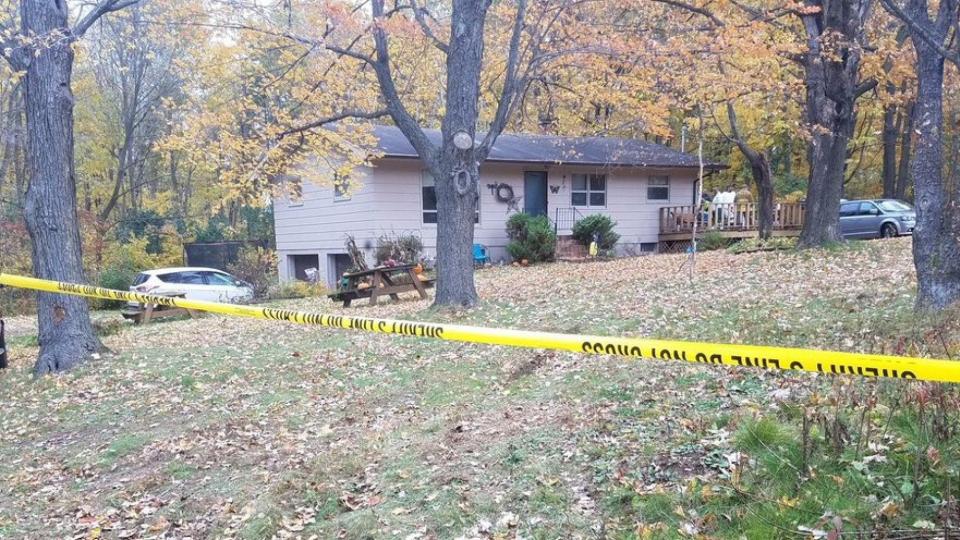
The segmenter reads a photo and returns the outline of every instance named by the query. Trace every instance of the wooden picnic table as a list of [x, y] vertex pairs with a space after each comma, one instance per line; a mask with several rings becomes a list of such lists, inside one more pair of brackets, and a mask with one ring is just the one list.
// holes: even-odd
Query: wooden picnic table
[[[128, 307], [121, 312], [122, 316], [127, 319], [132, 319], [135, 325], [146, 324], [155, 319], [186, 315], [195, 318], [200, 316], [200, 312], [191, 309], [167, 306], [151, 303], [141, 303], [138, 308], [134, 309]], [[160, 296], [166, 296], [174, 298], [185, 298], [185, 293], [163, 294], [161, 292]]]
[[[433, 280], [421, 280], [414, 270], [415, 264], [406, 264], [391, 267], [383, 266], [363, 271], [343, 274], [347, 284], [336, 292], [327, 295], [334, 301], [342, 301], [344, 307], [349, 307], [353, 300], [361, 298], [370, 298], [370, 305], [377, 305], [380, 296], [388, 295], [395, 301], [399, 300], [399, 293], [416, 291], [422, 299], [426, 299], [427, 295], [425, 289], [433, 285]], [[409, 278], [409, 282], [400, 280], [405, 276]], [[360, 284], [368, 284], [363, 288]]]

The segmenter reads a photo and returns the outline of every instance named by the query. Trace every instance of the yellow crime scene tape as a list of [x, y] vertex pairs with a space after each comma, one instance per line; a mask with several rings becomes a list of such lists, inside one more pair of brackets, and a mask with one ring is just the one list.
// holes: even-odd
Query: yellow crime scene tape
[[465, 342], [647, 359], [683, 361], [701, 364], [760, 368], [771, 370], [799, 370], [812, 372], [933, 381], [955, 383], [960, 382], [960, 363], [948, 360], [891, 356], [782, 347], [691, 342], [668, 340], [595, 336], [374, 318], [320, 314], [299, 311], [193, 300], [122, 291], [78, 284], [59, 282], [0, 273], [0, 285], [47, 292], [113, 300], [122, 300], [211, 312], [225, 315], [290, 322], [336, 328]]

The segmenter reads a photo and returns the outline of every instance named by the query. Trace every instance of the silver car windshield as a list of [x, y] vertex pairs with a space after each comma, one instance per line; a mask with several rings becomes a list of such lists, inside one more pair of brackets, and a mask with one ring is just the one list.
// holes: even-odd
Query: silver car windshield
[[913, 207], [908, 204], [901, 201], [895, 200], [885, 200], [877, 203], [880, 208], [884, 211], [889, 212], [904, 212], [913, 210]]

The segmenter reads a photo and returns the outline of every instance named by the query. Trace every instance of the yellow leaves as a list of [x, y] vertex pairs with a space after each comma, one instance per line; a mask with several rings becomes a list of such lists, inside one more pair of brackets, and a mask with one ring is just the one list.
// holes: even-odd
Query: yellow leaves
[[882, 517], [888, 519], [892, 519], [898, 516], [902, 511], [900, 505], [890, 499], [881, 506], [877, 513], [878, 517]]
[[799, 498], [791, 498], [784, 496], [777, 500], [777, 504], [779, 505], [781, 509], [785, 509], [794, 508], [799, 504], [800, 500]]

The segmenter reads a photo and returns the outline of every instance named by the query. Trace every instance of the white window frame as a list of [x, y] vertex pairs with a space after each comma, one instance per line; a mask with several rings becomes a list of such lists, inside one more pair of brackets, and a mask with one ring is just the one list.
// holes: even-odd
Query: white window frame
[[[578, 208], [606, 208], [609, 200], [609, 178], [607, 174], [603, 173], [571, 173], [571, 191], [570, 195], [571, 207]], [[604, 197], [604, 205], [591, 205], [591, 193], [603, 193]], [[591, 189], [591, 181], [592, 177], [602, 177], [604, 184], [603, 190]], [[585, 189], [575, 189], [573, 182], [575, 176], [583, 176], [585, 179]], [[585, 194], [585, 205], [580, 205], [574, 204], [573, 199], [574, 195], [580, 193]]]
[[[421, 172], [420, 192], [420, 205], [421, 221], [423, 225], [429, 225], [436, 226], [438, 221], [428, 222], [424, 220], [424, 216], [427, 212], [431, 212], [437, 214], [439, 210], [428, 210], [424, 208], [423, 188], [432, 186], [425, 186], [425, 182], [428, 177], [433, 181], [432, 187], [436, 190], [436, 183], [431, 173], [424, 168]], [[481, 211], [480, 213], [481, 201], [480, 184], [478, 181], [477, 186], [477, 197], [475, 225], [479, 225], [481, 222]], [[434, 197], [436, 200], [436, 191]]]
[[[671, 180], [669, 175], [649, 175], [645, 195], [647, 201], [660, 202], [669, 202], [671, 199]], [[650, 198], [650, 188], [662, 188], [666, 188], [666, 198]], [[666, 184], [659, 184], [655, 185], [651, 182], [655, 180], [664, 180]]]

